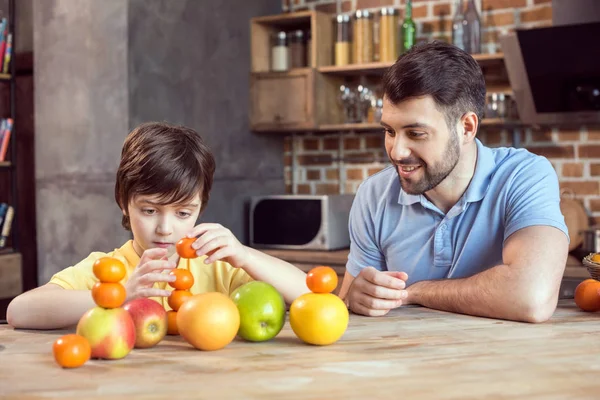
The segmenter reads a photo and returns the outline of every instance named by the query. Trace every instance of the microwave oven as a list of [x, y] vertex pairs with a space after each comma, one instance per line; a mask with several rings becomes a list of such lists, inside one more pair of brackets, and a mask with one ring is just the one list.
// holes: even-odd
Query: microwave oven
[[329, 250], [348, 248], [350, 244], [348, 225], [350, 209], [354, 198], [354, 194], [343, 194], [339, 195], [276, 195], [254, 196], [250, 198], [249, 214], [249, 238], [250, 246], [258, 248], [296, 249]]

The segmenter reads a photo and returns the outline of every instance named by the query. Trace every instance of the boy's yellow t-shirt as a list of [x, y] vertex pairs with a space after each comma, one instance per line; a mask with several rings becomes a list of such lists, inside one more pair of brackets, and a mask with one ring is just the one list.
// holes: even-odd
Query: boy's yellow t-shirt
[[[229, 295], [237, 288], [244, 284], [253, 280], [243, 269], [233, 267], [228, 263], [220, 261], [205, 265], [204, 260], [208, 257], [204, 256], [193, 259], [180, 259], [177, 268], [182, 269], [188, 269], [194, 277], [194, 283], [190, 291], [193, 295], [208, 292], [219, 292]], [[139, 264], [140, 258], [134, 250], [131, 239], [120, 248], [108, 253], [94, 252], [76, 265], [66, 268], [52, 276], [49, 282], [70, 290], [91, 290], [93, 286], [98, 280], [93, 273], [93, 264], [99, 258], [108, 256], [117, 258], [125, 264], [127, 270], [126, 277], [120, 282], [124, 285]], [[154, 297], [166, 310], [170, 310], [167, 297]], [[153, 287], [169, 290], [173, 289], [166, 282], [156, 282]]]

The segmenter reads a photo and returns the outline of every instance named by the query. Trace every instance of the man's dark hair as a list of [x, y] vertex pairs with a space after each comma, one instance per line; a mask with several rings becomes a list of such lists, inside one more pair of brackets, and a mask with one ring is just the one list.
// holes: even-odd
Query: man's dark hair
[[481, 68], [471, 55], [453, 45], [438, 41], [434, 41], [426, 44], [417, 45], [399, 57], [395, 63], [386, 72], [383, 78], [383, 91], [386, 98], [393, 104], [398, 104], [410, 98], [430, 95], [443, 114], [450, 129], [462, 115], [469, 111], [475, 112], [481, 122], [484, 114], [486, 91], [485, 82]]

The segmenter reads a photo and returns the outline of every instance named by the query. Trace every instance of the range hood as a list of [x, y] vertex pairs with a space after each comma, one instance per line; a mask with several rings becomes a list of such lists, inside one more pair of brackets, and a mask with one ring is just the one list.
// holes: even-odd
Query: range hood
[[506, 67], [521, 121], [526, 124], [537, 125], [553, 124], [560, 125], [600, 125], [600, 0], [553, 0], [553, 26], [533, 29], [517, 29], [515, 33], [500, 37]]

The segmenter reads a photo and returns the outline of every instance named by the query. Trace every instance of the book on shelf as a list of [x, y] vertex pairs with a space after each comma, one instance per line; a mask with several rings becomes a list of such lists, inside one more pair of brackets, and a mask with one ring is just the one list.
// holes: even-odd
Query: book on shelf
[[0, 18], [0, 72], [5, 74], [9, 73], [9, 69], [10, 63], [12, 56], [12, 39], [13, 41], [12, 33], [9, 32], [9, 20], [5, 17]]
[[13, 206], [11, 206], [5, 203], [0, 203], [0, 249], [5, 248], [7, 240], [10, 234], [13, 219], [14, 215], [14, 210]]
[[0, 162], [5, 161], [8, 149], [10, 137], [11, 137], [13, 126], [13, 119], [9, 118], [1, 119], [0, 126]]

